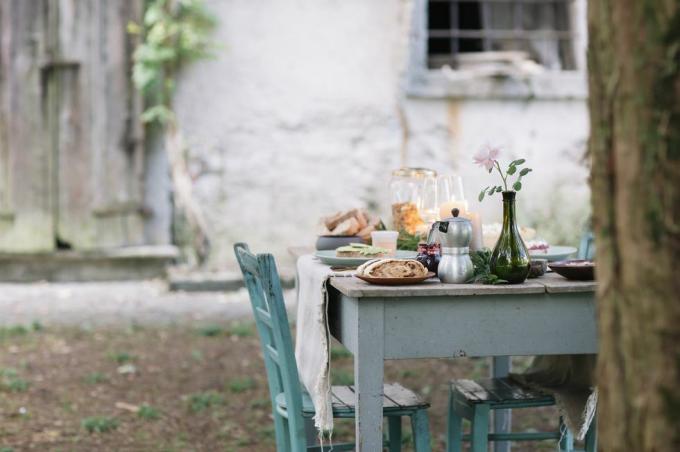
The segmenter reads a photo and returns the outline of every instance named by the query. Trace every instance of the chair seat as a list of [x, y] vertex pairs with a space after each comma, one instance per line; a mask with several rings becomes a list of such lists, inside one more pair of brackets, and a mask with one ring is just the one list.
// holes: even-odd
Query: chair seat
[[[400, 412], [410, 412], [429, 407], [429, 404], [412, 391], [396, 383], [383, 385], [383, 409], [386, 414]], [[350, 417], [354, 415], [355, 409], [355, 394], [353, 386], [332, 386], [331, 390], [332, 394], [332, 406], [334, 417]], [[303, 417], [314, 417], [315, 411], [311, 398], [308, 393], [303, 389], [302, 393], [303, 407]], [[286, 410], [286, 402], [284, 393], [280, 393], [276, 398], [277, 405], [284, 410]]]
[[502, 407], [507, 408], [529, 406], [547, 406], [554, 405], [555, 401], [553, 396], [545, 392], [533, 388], [529, 388], [509, 378], [488, 378], [490, 379], [467, 380], [463, 379], [459, 380], [455, 380], [451, 382], [451, 390], [464, 399], [468, 404], [487, 404], [494, 408]]

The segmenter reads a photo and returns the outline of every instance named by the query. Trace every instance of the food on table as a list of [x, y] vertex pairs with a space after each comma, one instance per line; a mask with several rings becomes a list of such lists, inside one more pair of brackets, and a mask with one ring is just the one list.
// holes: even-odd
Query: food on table
[[547, 253], [549, 248], [549, 244], [543, 240], [530, 240], [525, 243], [527, 247], [530, 252], [539, 253]]
[[358, 243], [353, 243], [347, 246], [343, 246], [336, 249], [336, 257], [359, 257], [374, 258], [386, 256], [390, 253], [390, 250], [384, 248], [376, 247]]
[[381, 222], [379, 217], [369, 215], [364, 209], [352, 209], [350, 210], [336, 213], [328, 217], [322, 219], [324, 226], [324, 230], [321, 235], [342, 236], [351, 236], [355, 235], [360, 237], [364, 240], [368, 240], [372, 231], [376, 230]]
[[574, 260], [572, 261], [566, 261], [562, 263], [562, 265], [572, 267], [591, 267], [595, 265], [593, 261], [581, 260]]
[[363, 276], [379, 278], [409, 278], [426, 276], [428, 272], [427, 268], [418, 261], [410, 259], [376, 259], [365, 263], [357, 268], [357, 274]]
[[392, 204], [392, 212], [394, 227], [398, 232], [404, 230], [410, 234], [414, 234], [422, 229], [425, 224], [419, 213], [418, 209], [415, 203], [411, 202], [404, 202], [400, 203], [396, 203]]

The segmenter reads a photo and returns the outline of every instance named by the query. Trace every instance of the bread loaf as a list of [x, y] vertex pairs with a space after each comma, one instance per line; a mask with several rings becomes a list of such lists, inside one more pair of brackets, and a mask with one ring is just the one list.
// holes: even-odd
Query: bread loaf
[[418, 261], [407, 259], [375, 259], [360, 266], [357, 270], [357, 274], [370, 277], [391, 278], [405, 278], [426, 276], [428, 272], [426, 268]]

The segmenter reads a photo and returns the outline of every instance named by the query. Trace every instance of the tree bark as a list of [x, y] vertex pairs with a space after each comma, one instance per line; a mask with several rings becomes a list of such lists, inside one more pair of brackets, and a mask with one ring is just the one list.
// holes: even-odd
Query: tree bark
[[680, 451], [680, 275], [677, 268], [680, 251], [680, 0], [590, 0], [589, 5], [589, 74], [591, 129], [589, 147], [592, 160], [592, 190], [597, 259], [599, 334], [598, 383], [600, 397], [598, 413], [600, 449], [606, 451]]

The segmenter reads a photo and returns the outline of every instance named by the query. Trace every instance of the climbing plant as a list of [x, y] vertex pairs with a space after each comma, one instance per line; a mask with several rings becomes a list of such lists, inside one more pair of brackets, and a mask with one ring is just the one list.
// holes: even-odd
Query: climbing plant
[[134, 52], [132, 78], [136, 88], [142, 92], [145, 98], [145, 109], [141, 118], [145, 123], [156, 122], [164, 124], [173, 119], [172, 100], [177, 73], [187, 62], [212, 56], [215, 46], [210, 38], [210, 34], [215, 25], [215, 20], [208, 12], [201, 0], [146, 0], [142, 24], [132, 23], [128, 24], [128, 33], [141, 36], [141, 41]]
[[200, 206], [194, 201], [192, 191], [193, 183], [188, 169], [186, 149], [173, 110], [173, 97], [178, 73], [189, 62], [211, 56], [216, 48], [209, 36], [215, 25], [215, 20], [209, 13], [201, 0], [146, 0], [142, 23], [128, 23], [128, 32], [139, 36], [140, 40], [133, 54], [132, 80], [137, 89], [143, 94], [145, 107], [140, 119], [149, 126], [160, 126], [147, 129], [152, 133], [161, 130], [164, 136], [164, 146], [170, 166], [176, 212], [181, 224], [186, 221], [190, 229], [191, 241], [188, 247], [194, 252], [198, 262], [204, 262], [208, 257], [210, 240], [207, 226]]

